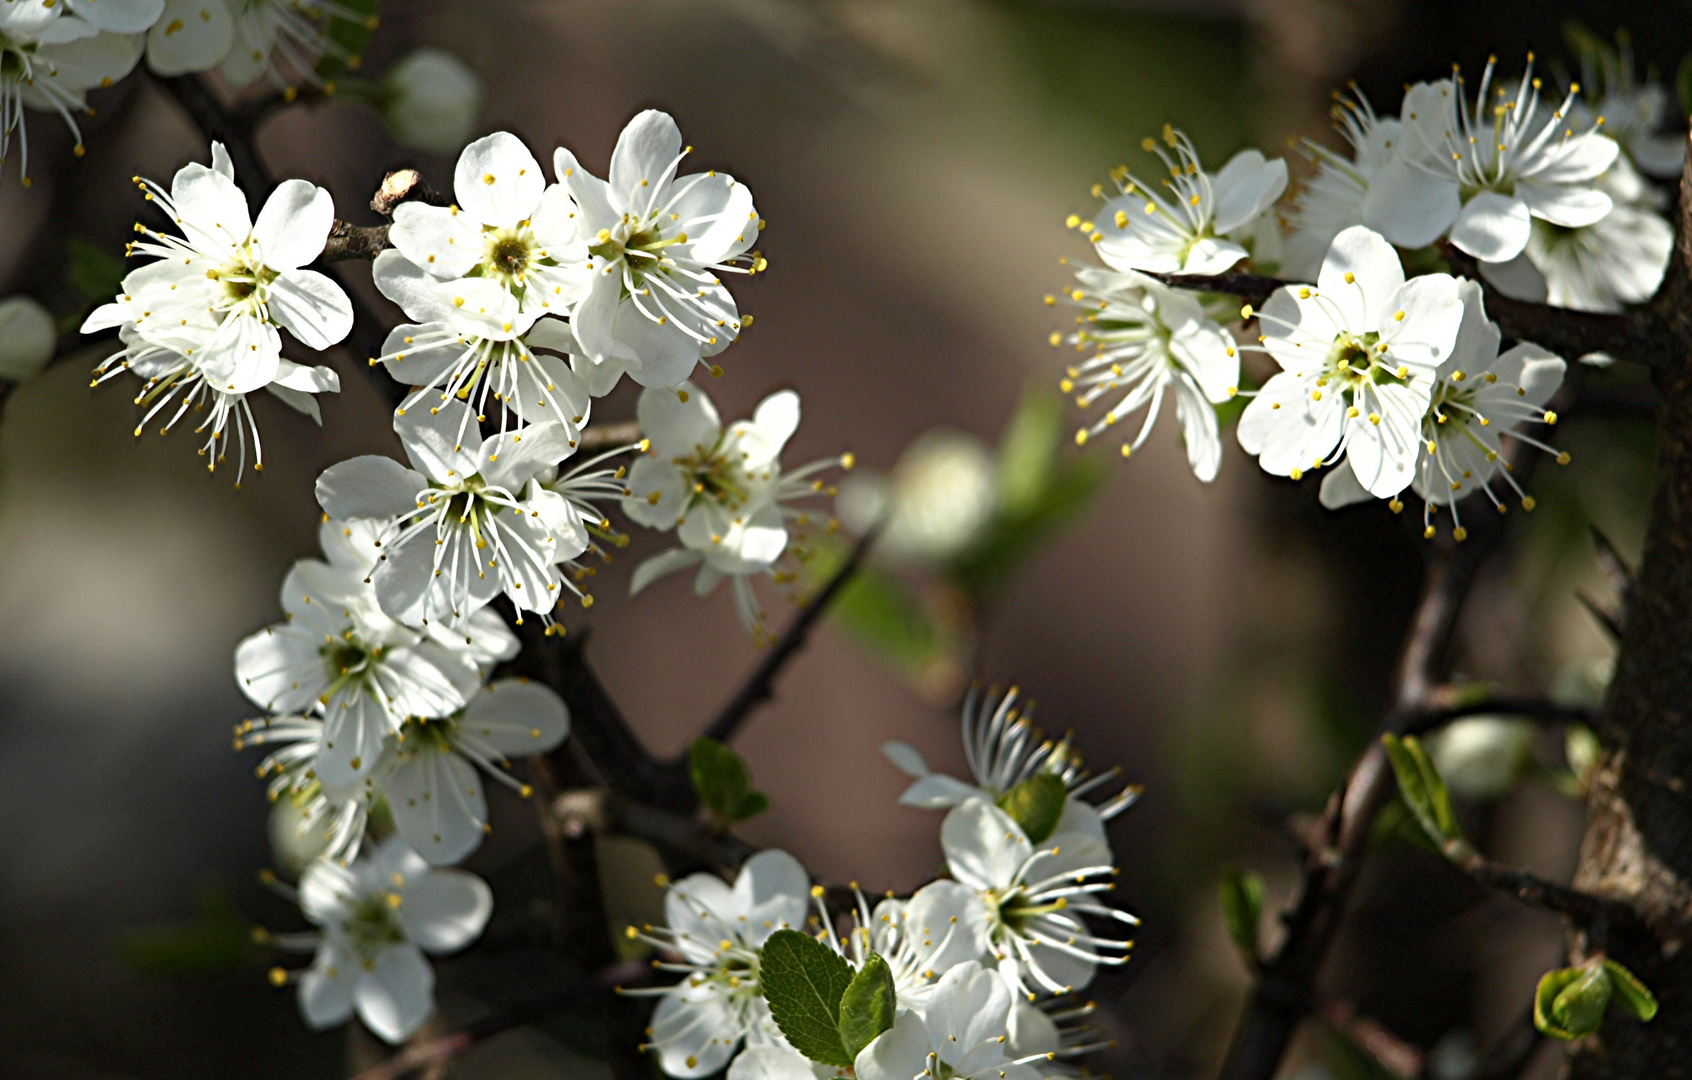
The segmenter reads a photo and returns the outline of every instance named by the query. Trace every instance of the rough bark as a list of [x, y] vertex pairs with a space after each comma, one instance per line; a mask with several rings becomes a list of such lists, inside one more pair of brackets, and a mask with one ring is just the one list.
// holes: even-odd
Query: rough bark
[[1623, 902], [1639, 914], [1647, 925], [1635, 928], [1597, 927], [1573, 941], [1575, 956], [1601, 949], [1636, 973], [1659, 998], [1660, 1013], [1644, 1025], [1613, 1010], [1599, 1034], [1576, 1047], [1566, 1074], [1574, 1080], [1651, 1077], [1655, 1080], [1692, 1077], [1692, 951], [1684, 948], [1688, 917], [1692, 915], [1692, 709], [1692, 317], [1687, 310], [1692, 237], [1692, 167], [1682, 177], [1679, 249], [1656, 307], [1676, 354], [1654, 370], [1659, 405], [1655, 495], [1640, 568], [1627, 597], [1621, 650], [1600, 726], [1608, 753], [1592, 784], [1588, 827], [1575, 880], [1576, 887]]

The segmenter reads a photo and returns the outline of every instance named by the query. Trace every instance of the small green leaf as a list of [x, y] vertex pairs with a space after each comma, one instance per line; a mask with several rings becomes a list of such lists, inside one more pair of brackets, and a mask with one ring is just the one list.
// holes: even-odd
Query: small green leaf
[[997, 801], [998, 806], [1017, 822], [1032, 843], [1039, 844], [1051, 836], [1062, 816], [1067, 799], [1067, 788], [1062, 779], [1052, 773], [1041, 772], [1023, 781], [1002, 795]]
[[1414, 814], [1430, 838], [1445, 851], [1452, 854], [1467, 850], [1467, 844], [1456, 816], [1449, 793], [1425, 749], [1414, 736], [1397, 737], [1388, 733], [1382, 736], [1382, 743], [1395, 773], [1404, 802]]
[[1629, 970], [1613, 960], [1604, 959], [1603, 966], [1610, 978], [1615, 1001], [1638, 1019], [1647, 1022], [1653, 1019], [1658, 1010], [1658, 1003], [1651, 991]]
[[1579, 1038], [1581, 1033], [1565, 1029], [1555, 1017], [1554, 1005], [1559, 995], [1584, 973], [1578, 968], [1554, 969], [1543, 975], [1536, 987], [1533, 1011], [1534, 1024], [1541, 1033], [1558, 1039], [1569, 1040]]
[[797, 931], [785, 929], [774, 932], [763, 946], [759, 967], [760, 985], [778, 1028], [796, 1050], [813, 1060], [841, 1068], [853, 1065], [854, 1057], [848, 1053], [839, 1025], [841, 1003], [848, 986], [853, 982], [853, 971], [845, 959], [823, 943]]
[[67, 283], [89, 304], [98, 304], [110, 301], [121, 291], [121, 284], [125, 274], [124, 263], [106, 251], [83, 239], [72, 237], [67, 242], [68, 265], [66, 271]]
[[767, 810], [770, 804], [768, 797], [764, 793], [757, 791], [748, 793], [742, 798], [731, 816], [733, 821], [743, 821], [762, 813]]
[[1063, 397], [1041, 386], [1030, 386], [1024, 393], [999, 442], [999, 500], [1003, 512], [1010, 516], [1020, 516], [1033, 509], [1041, 500], [1053, 472], [1058, 449], [1063, 440], [1065, 406]]
[[690, 774], [693, 785], [703, 804], [725, 823], [740, 821], [764, 811], [769, 805], [767, 797], [751, 789], [751, 774], [743, 759], [731, 748], [717, 740], [701, 735], [692, 745], [689, 756]]
[[839, 1027], [846, 1051], [854, 1060], [859, 1052], [878, 1036], [893, 1025], [896, 1005], [895, 986], [889, 967], [879, 955], [872, 953], [847, 987], [840, 1004]]
[[1688, 55], [1682, 60], [1677, 72], [1676, 83], [1679, 99], [1682, 106], [1682, 115], [1692, 116], [1692, 55]]
[[1230, 936], [1247, 956], [1255, 959], [1258, 949], [1258, 934], [1264, 899], [1263, 879], [1255, 873], [1232, 871], [1225, 874], [1221, 883], [1221, 900], [1224, 919]]

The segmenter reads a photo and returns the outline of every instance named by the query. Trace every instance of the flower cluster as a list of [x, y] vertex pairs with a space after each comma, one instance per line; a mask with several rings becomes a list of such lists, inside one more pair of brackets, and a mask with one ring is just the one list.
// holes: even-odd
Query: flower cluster
[[[478, 935], [491, 906], [486, 887], [469, 875], [430, 871], [471, 856], [489, 829], [488, 779], [528, 795], [510, 760], [556, 749], [569, 733], [569, 711], [551, 688], [496, 673], [520, 648], [493, 601], [561, 633], [553, 615], [565, 593], [591, 605], [582, 558], [624, 543], [603, 506], [616, 501], [634, 522], [675, 533], [682, 544], [636, 570], [634, 592], [667, 571], [698, 564], [697, 592], [729, 577], [747, 630], [761, 636], [763, 615], [749, 580], [794, 581], [811, 515], [794, 502], [835, 492], [817, 475], [850, 455], [783, 471], [780, 454], [799, 424], [799, 396], [786, 390], [767, 397], [750, 420], [723, 426], [709, 398], [685, 377], [733, 340], [744, 323], [715, 272], [763, 268], [749, 248], [760, 224], [746, 188], [720, 172], [676, 175], [685, 151], [670, 117], [650, 111], [635, 118], [618, 143], [607, 185], [558, 150], [554, 184], [518, 139], [501, 132], [468, 145], [457, 163], [456, 206], [402, 203], [374, 271], [377, 286], [414, 320], [392, 330], [377, 364], [408, 387], [392, 418], [406, 461], [373, 454], [338, 462], [317, 479], [322, 559], [299, 559], [282, 584], [283, 621], [242, 640], [234, 655], [237, 681], [264, 715], [236, 726], [235, 747], [265, 747], [258, 771], [273, 801], [286, 801], [310, 860], [295, 896], [319, 934], [273, 936], [277, 945], [315, 950], [312, 967], [274, 976], [297, 985], [302, 1013], [313, 1027], [342, 1022], [353, 1011], [390, 1042], [408, 1037], [430, 1012], [432, 976], [421, 952], [451, 951]], [[93, 314], [84, 329], [118, 328], [124, 349], [100, 368], [102, 378], [130, 369], [144, 376], [148, 420], [175, 401], [167, 428], [191, 408], [209, 402], [214, 466], [233, 428], [242, 448], [252, 425], [244, 395], [263, 387], [288, 398], [309, 374], [332, 390], [334, 373], [281, 360], [278, 326], [316, 349], [346, 336], [352, 312], [341, 290], [306, 266], [322, 249], [334, 216], [327, 192], [287, 180], [251, 223], [222, 147], [213, 145], [213, 166], [187, 165], [169, 191], [145, 186], [183, 235], [149, 231], [137, 250], [159, 258], [126, 278], [122, 295]], [[637, 406], [641, 440], [611, 446], [588, 430], [591, 405], [625, 374], [647, 385]], [[611, 460], [638, 452], [633, 470]]]
[[76, 115], [89, 112], [85, 94], [125, 77], [144, 56], [151, 71], [168, 77], [217, 69], [225, 82], [242, 87], [267, 74], [278, 85], [303, 81], [333, 89], [316, 73], [320, 59], [356, 66], [357, 59], [331, 32], [336, 21], [373, 29], [376, 19], [336, 0], [9, 0], [0, 6], [0, 160], [4, 160], [12, 137], [19, 139], [22, 182], [29, 186], [26, 108], [59, 114], [83, 148]]
[[[1484, 292], [1603, 313], [1648, 299], [1661, 283], [1673, 234], [1658, 212], [1663, 198], [1643, 176], [1679, 170], [1655, 129], [1662, 115], [1662, 88], [1635, 84], [1626, 52], [1587, 57], [1602, 94], [1572, 83], [1560, 97], [1547, 96], [1531, 68], [1514, 84], [1497, 79], [1490, 61], [1471, 101], [1463, 76], [1409, 86], [1400, 117], [1381, 115], [1358, 93], [1337, 96], [1333, 115], [1350, 153], [1306, 143], [1315, 171], [1278, 212], [1272, 205], [1285, 189], [1285, 166], [1247, 150], [1211, 175], [1184, 134], [1166, 128], [1162, 145], [1146, 140], [1170, 174], [1153, 188], [1121, 166], [1111, 174], [1119, 191], [1090, 222], [1070, 217], [1106, 265], [1076, 267], [1076, 283], [1045, 302], [1075, 308], [1075, 329], [1050, 336], [1080, 353], [1059, 384], [1083, 409], [1103, 407], [1075, 436], [1084, 445], [1135, 413], [1145, 414], [1119, 447], [1126, 458], [1147, 441], [1167, 393], [1174, 395], [1182, 440], [1194, 474], [1208, 483], [1219, 473], [1226, 403], [1240, 396], [1238, 442], [1268, 473], [1293, 478], [1327, 467], [1321, 494], [1329, 508], [1376, 497], [1398, 512], [1406, 488], [1423, 499], [1426, 535], [1439, 508], [1450, 507], [1456, 538], [1467, 535], [1457, 502], [1476, 490], [1501, 511], [1512, 493], [1530, 510], [1500, 437], [1569, 459], [1521, 426], [1557, 422], [1547, 405], [1562, 382], [1565, 361], [1531, 342], [1506, 343], [1485, 312]], [[1239, 268], [1291, 277], [1260, 307], [1237, 308], [1213, 283], [1182, 275], [1214, 275]], [[1441, 271], [1406, 274], [1440, 262], [1478, 274], [1478, 281]], [[1242, 368], [1241, 353], [1265, 355], [1278, 370]], [[1605, 123], [1610, 111], [1626, 115], [1620, 126]]]
[[884, 752], [916, 780], [901, 800], [912, 806], [948, 809], [940, 830], [948, 873], [903, 900], [890, 895], [873, 905], [852, 885], [848, 928], [838, 925], [826, 902], [828, 893], [786, 852], [763, 851], [746, 862], [732, 886], [709, 874], [697, 874], [669, 885], [663, 926], [628, 931], [659, 951], [658, 968], [684, 976], [673, 986], [625, 991], [659, 997], [648, 1035], [662, 1071], [679, 1078], [704, 1077], [725, 1067], [739, 1080], [828, 1076], [802, 1033], [784, 1024], [767, 952], [777, 932], [798, 930], [814, 937], [855, 974], [882, 963], [895, 1012], [881, 1031], [855, 1053], [855, 1075], [890, 1080], [929, 1075], [1035, 1079], [1104, 1045], [1085, 1023], [1092, 1008], [1072, 996], [1089, 984], [1099, 966], [1125, 964], [1132, 946], [1125, 934], [1138, 920], [1104, 901], [1117, 871], [1103, 823], [1135, 802], [1140, 789], [1130, 786], [1100, 802], [1089, 799], [1118, 774], [1089, 775], [1069, 742], [1045, 741], [1014, 690], [972, 695], [963, 710], [964, 747], [974, 783], [933, 773], [913, 747], [889, 742]]
[[115, 328], [123, 347], [96, 369], [95, 385], [129, 370], [145, 380], [135, 402], [146, 410], [135, 434], [160, 417], [164, 434], [191, 412], [196, 414], [195, 432], [208, 436], [199, 451], [211, 471], [225, 459], [232, 432], [238, 448], [237, 487], [245, 470], [249, 436], [256, 469], [262, 469], [262, 447], [247, 395], [263, 389], [322, 423], [314, 393], [339, 390], [338, 375], [326, 366], [304, 366], [282, 357], [281, 329], [310, 349], [325, 350], [347, 337], [354, 319], [349, 298], [329, 277], [305, 267], [322, 253], [335, 217], [330, 193], [304, 180], [285, 180], [269, 197], [254, 220], [223, 145], [211, 144], [211, 167], [192, 162], [177, 172], [169, 189], [137, 179], [145, 198], [166, 213], [177, 233], [135, 225], [142, 238], [130, 244], [128, 253], [156, 259], [126, 275], [117, 299], [94, 310], [82, 325], [84, 334]]

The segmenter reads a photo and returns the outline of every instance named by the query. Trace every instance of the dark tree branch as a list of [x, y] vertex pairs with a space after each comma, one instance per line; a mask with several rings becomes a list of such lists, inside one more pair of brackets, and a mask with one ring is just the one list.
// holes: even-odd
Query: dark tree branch
[[[1287, 931], [1276, 951], [1260, 963], [1258, 977], [1220, 1073], [1222, 1080], [1269, 1080], [1275, 1075], [1292, 1036], [1315, 1005], [1317, 980], [1341, 921], [1366, 852], [1373, 819], [1395, 790], [1396, 780], [1379, 743], [1375, 741], [1351, 771], [1343, 788], [1330, 800], [1306, 860], [1301, 890], [1293, 907], [1281, 916]], [[1433, 674], [1449, 645], [1460, 609], [1480, 564], [1502, 536], [1502, 519], [1481, 517], [1467, 544], [1440, 542], [1425, 573], [1422, 596], [1408, 631], [1395, 678], [1394, 703], [1381, 724], [1383, 730], [1397, 733], [1419, 716], [1433, 691]]]
[[169, 77], [154, 77], [157, 83], [174, 99], [205, 138], [223, 143], [235, 172], [235, 181], [255, 207], [262, 204], [274, 186], [273, 177], [258, 155], [253, 140], [253, 120], [226, 109], [209, 88], [195, 74]]
[[1421, 735], [1461, 718], [1482, 715], [1522, 718], [1549, 725], [1576, 723], [1590, 726], [1596, 722], [1597, 710], [1592, 707], [1559, 703], [1548, 699], [1528, 696], [1492, 695], [1478, 700], [1439, 704], [1439, 699], [1455, 693], [1453, 688], [1441, 688], [1428, 696], [1433, 699], [1402, 726], [1400, 734]]
[[1504, 866], [1474, 854], [1460, 861], [1454, 861], [1453, 865], [1480, 885], [1509, 894], [1524, 904], [1563, 916], [1579, 927], [1632, 925], [1637, 922], [1637, 916], [1624, 904], [1542, 878], [1529, 871]]
[[848, 584], [878, 538], [882, 526], [878, 523], [858, 540], [845, 562], [799, 612], [742, 686], [701, 734], [723, 742], [731, 740], [740, 727], [757, 707], [773, 698], [775, 681], [788, 662], [803, 649], [812, 630], [842, 589]]
[[337, 219], [331, 229], [319, 261], [325, 263], [353, 260], [374, 260], [378, 254], [389, 247], [389, 224], [366, 226], [352, 225]]
[[455, 1059], [489, 1038], [625, 986], [643, 985], [650, 980], [651, 967], [645, 960], [629, 960], [604, 969], [593, 978], [490, 1015], [450, 1034], [411, 1044], [390, 1059], [355, 1075], [351, 1080], [399, 1080], [419, 1070]]

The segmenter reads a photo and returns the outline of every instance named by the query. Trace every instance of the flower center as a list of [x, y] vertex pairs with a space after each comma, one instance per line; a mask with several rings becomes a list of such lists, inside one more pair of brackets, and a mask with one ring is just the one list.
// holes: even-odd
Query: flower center
[[1379, 334], [1372, 331], [1361, 335], [1343, 332], [1336, 337], [1328, 357], [1322, 377], [1318, 381], [1318, 385], [1325, 385], [1330, 381], [1339, 381], [1342, 391], [1351, 394], [1371, 384], [1402, 383], [1404, 378], [1380, 362], [1385, 354], [1380, 345]]
[[371, 965], [386, 948], [403, 943], [407, 940], [394, 915], [400, 904], [400, 896], [396, 893], [381, 893], [360, 898], [342, 928], [352, 948], [366, 965]]
[[533, 255], [531, 245], [519, 229], [500, 229], [488, 232], [485, 239], [485, 261], [493, 275], [505, 279], [519, 279], [526, 273]]
[[703, 498], [732, 509], [746, 502], [750, 493], [742, 471], [727, 456], [715, 451], [707, 452], [701, 451], [690, 457], [677, 459], [675, 463], [691, 477], [694, 498]]
[[459, 725], [455, 719], [435, 719], [413, 718], [406, 721], [401, 730], [402, 739], [405, 749], [412, 751], [426, 748], [442, 751], [451, 750]]
[[380, 653], [380, 649], [368, 650], [348, 632], [341, 640], [330, 642], [320, 647], [319, 652], [323, 656], [332, 682], [355, 678], [363, 673], [371, 661]]

